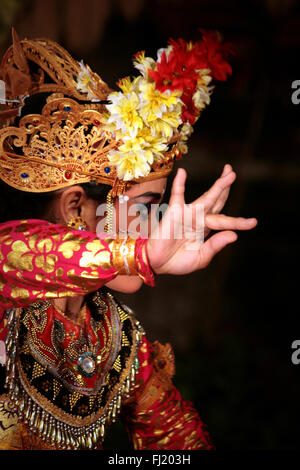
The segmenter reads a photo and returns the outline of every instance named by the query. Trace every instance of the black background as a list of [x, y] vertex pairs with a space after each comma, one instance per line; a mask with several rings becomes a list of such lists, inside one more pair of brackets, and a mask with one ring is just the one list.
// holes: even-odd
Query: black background
[[[131, 56], [141, 49], [154, 58], [158, 48], [166, 46], [169, 37], [191, 39], [199, 38], [198, 27], [220, 30], [225, 39], [235, 44], [236, 54], [232, 59], [233, 74], [227, 82], [217, 84], [211, 104], [197, 123], [189, 144], [190, 152], [179, 163], [188, 171], [187, 201], [193, 200], [211, 185], [221, 172], [225, 163], [230, 162], [238, 175], [224, 212], [231, 215], [256, 216], [260, 224], [253, 231], [239, 234], [238, 241], [219, 255], [206, 270], [182, 277], [157, 277], [155, 289], [145, 286], [136, 294], [121, 297], [137, 312], [151, 340], [172, 343], [178, 360], [175, 382], [185, 399], [192, 400], [209, 430], [218, 449], [284, 450], [299, 448], [299, 427], [300, 365], [294, 365], [291, 360], [293, 340], [300, 339], [298, 298], [299, 286], [298, 214], [300, 119], [300, 106], [292, 103], [292, 82], [300, 78], [299, 68], [300, 16], [299, 2], [292, 0], [235, 1], [231, 0], [186, 0], [54, 1], [29, 1], [13, 2], [6, 0], [0, 12], [1, 51], [5, 50], [10, 41], [10, 28], [13, 23], [21, 37], [48, 36], [60, 42], [78, 59], [90, 64], [112, 87], [120, 77], [137, 74], [131, 63]], [[105, 444], [106, 449], [127, 449], [128, 443], [122, 427], [118, 424], [112, 427]]]

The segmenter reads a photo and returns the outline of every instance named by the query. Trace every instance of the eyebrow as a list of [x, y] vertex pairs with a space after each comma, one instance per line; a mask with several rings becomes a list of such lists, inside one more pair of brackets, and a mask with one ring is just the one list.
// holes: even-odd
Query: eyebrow
[[140, 194], [134, 197], [134, 199], [136, 199], [142, 197], [151, 197], [157, 199], [161, 197], [162, 195], [161, 193], [157, 192], [146, 192], [142, 194]]

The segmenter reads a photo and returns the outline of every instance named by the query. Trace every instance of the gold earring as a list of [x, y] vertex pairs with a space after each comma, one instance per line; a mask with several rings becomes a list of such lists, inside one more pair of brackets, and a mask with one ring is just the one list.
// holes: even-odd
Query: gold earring
[[79, 216], [75, 216], [77, 217], [73, 217], [68, 223], [67, 226], [75, 230], [79, 230], [83, 231], [88, 230], [88, 228], [86, 222]]
[[106, 221], [104, 229], [104, 231], [109, 233], [113, 233], [114, 223], [114, 210], [113, 212], [114, 205], [112, 195], [112, 190], [110, 190], [107, 195], [106, 202]]

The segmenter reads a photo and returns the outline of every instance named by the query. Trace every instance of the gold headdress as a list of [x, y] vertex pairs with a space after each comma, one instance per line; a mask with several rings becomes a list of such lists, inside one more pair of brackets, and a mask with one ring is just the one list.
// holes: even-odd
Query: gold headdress
[[[0, 114], [2, 122], [0, 133], [0, 178], [8, 184], [20, 190], [32, 192], [45, 192], [76, 184], [92, 181], [112, 185], [114, 195], [120, 194], [133, 183], [158, 178], [169, 174], [175, 159], [187, 150], [186, 141], [192, 130], [192, 126], [210, 100], [211, 88], [207, 86], [213, 78], [224, 80], [231, 69], [220, 53], [226, 51], [215, 32], [202, 32], [202, 40], [195, 43], [187, 43], [183, 40], [171, 41], [167, 48], [159, 50], [157, 61], [145, 56], [144, 52], [136, 54], [134, 64], [142, 75], [132, 80], [128, 78], [119, 81], [120, 92], [112, 92], [102, 79], [87, 66], [73, 59], [62, 47], [48, 39], [26, 40], [20, 41], [13, 30], [13, 43], [4, 56], [0, 70], [0, 77], [5, 84], [6, 92]], [[44, 99], [37, 113], [32, 112], [34, 98]]]

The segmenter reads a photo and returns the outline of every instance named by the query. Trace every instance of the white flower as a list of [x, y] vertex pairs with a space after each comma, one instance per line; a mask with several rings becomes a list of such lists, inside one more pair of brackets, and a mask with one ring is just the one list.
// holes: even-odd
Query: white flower
[[91, 72], [88, 67], [86, 67], [83, 63], [83, 61], [79, 62], [79, 63], [81, 70], [77, 78], [77, 90], [81, 91], [83, 93], [87, 93], [87, 98], [91, 99], [95, 98], [94, 94], [92, 93], [90, 88], [95, 86], [94, 80], [93, 79], [91, 75]]
[[148, 72], [151, 68], [152, 71], [154, 69], [156, 64], [154, 60], [155, 59], [153, 59], [149, 57], [145, 57], [144, 52], [142, 52], [137, 55], [136, 55], [135, 59], [133, 63], [135, 68], [138, 69], [141, 74], [144, 78], [148, 78]]
[[116, 130], [120, 130], [124, 134], [129, 134], [131, 138], [135, 138], [138, 132], [143, 126], [143, 122], [137, 111], [139, 103], [139, 98], [135, 92], [127, 93], [125, 94], [121, 92], [114, 92], [107, 97], [112, 103], [106, 106], [109, 112], [110, 112], [110, 116], [107, 122], [109, 124], [114, 124]]
[[182, 127], [180, 132], [179, 149], [182, 154], [186, 154], [188, 151], [188, 147], [186, 143], [188, 139], [193, 132], [193, 128], [189, 122], [185, 122]]
[[137, 150], [139, 151], [135, 150], [130, 150], [127, 152], [111, 151], [109, 155], [109, 159], [112, 164], [116, 166], [118, 178], [125, 181], [129, 181], [135, 178], [143, 177], [149, 174], [151, 170], [151, 168], [148, 162], [149, 159], [145, 151], [141, 149]]
[[204, 107], [210, 103], [210, 90], [206, 87], [199, 87], [193, 96], [193, 100], [194, 104], [197, 109], [203, 109]]
[[166, 48], [162, 48], [158, 49], [157, 54], [157, 62], [160, 63], [161, 61], [161, 57], [164, 52], [165, 52], [167, 60], [168, 60], [169, 55], [170, 53], [173, 49], [174, 48], [170, 45]]
[[183, 125], [180, 132], [183, 140], [187, 140], [191, 135], [193, 132], [193, 128], [189, 122], [188, 121], [183, 124]]

